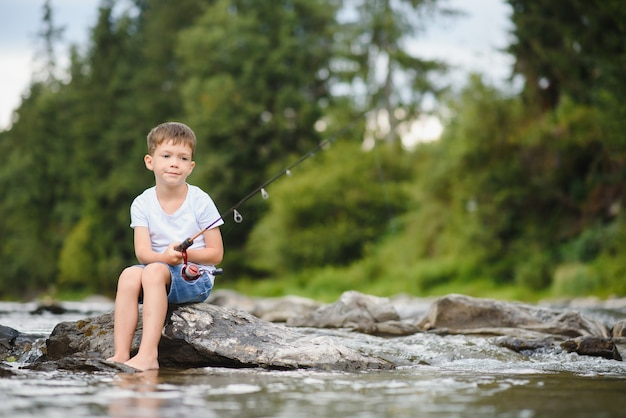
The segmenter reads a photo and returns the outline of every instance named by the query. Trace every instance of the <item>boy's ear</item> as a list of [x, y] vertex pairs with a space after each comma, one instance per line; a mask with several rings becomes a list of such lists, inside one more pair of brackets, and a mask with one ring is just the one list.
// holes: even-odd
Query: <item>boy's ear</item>
[[152, 170], [153, 170], [152, 161], [152, 156], [149, 154], [148, 154], [144, 156], [144, 162], [146, 166], [147, 169]]

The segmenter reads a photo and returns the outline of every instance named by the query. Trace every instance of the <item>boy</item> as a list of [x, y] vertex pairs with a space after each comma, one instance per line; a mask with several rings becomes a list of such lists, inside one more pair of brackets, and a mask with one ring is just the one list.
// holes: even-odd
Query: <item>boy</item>
[[[108, 361], [120, 362], [139, 370], [159, 369], [158, 347], [167, 312], [168, 303], [175, 304], [202, 302], [208, 297], [214, 282], [214, 276], [208, 273], [223, 259], [223, 245], [219, 226], [224, 223], [212, 199], [199, 188], [185, 182], [196, 164], [193, 160], [196, 144], [195, 133], [183, 123], [170, 122], [159, 125], [151, 130], [147, 137], [148, 153], [144, 158], [145, 166], [154, 173], [156, 184], [137, 197], [131, 205], [131, 226], [134, 230], [134, 244], [136, 257], [141, 264], [125, 268], [119, 277], [114, 312], [114, 354]], [[196, 234], [214, 222], [214, 226], [201, 234], [187, 250], [188, 261], [197, 265], [202, 274], [191, 282], [182, 277], [183, 253], [174, 248], [185, 238]], [[138, 318], [138, 301], [143, 303], [143, 333], [138, 353], [130, 359], [130, 350]]]

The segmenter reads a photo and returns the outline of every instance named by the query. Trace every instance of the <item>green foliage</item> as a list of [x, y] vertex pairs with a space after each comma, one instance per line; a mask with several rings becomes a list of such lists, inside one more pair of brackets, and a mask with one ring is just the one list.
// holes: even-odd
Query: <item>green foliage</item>
[[[273, 174], [268, 169], [278, 163], [287, 164], [288, 159], [310, 150], [320, 138], [313, 126], [322, 115], [321, 102], [329, 101], [328, 70], [338, 2], [331, 0], [305, 0], [278, 2], [222, 0], [210, 3], [194, 24], [180, 33], [176, 51], [180, 61], [180, 69], [186, 80], [181, 89], [185, 112], [201, 143], [197, 154], [194, 180], [214, 197], [219, 207], [230, 207], [258, 186], [264, 177]], [[245, 270], [246, 263], [240, 251], [246, 242], [250, 228], [236, 228], [223, 235], [228, 254], [223, 267], [236, 275]], [[252, 224], [261, 217], [264, 207], [254, 199], [247, 204], [246, 225]]]
[[[623, 266], [617, 262], [626, 249], [614, 195], [613, 157], [609, 155], [598, 140], [603, 134], [596, 123], [598, 115], [595, 109], [564, 100], [556, 111], [538, 119], [528, 117], [519, 98], [505, 96], [475, 78], [449, 108], [454, 116], [440, 142], [420, 145], [408, 158], [413, 169], [413, 177], [402, 190], [409, 192], [404, 211], [395, 212], [395, 234], [384, 234], [364, 251], [343, 268], [338, 261], [315, 268], [321, 261], [315, 258], [321, 241], [306, 233], [310, 226], [306, 222], [294, 223], [288, 234], [280, 229], [291, 222], [292, 210], [304, 211], [307, 221], [314, 222], [320, 198], [308, 199], [301, 190], [319, 191], [314, 180], [306, 177], [299, 183], [283, 187], [294, 189], [290, 194], [282, 195], [282, 187], [271, 197], [277, 200], [254, 234], [253, 258], [281, 277], [289, 277], [289, 283], [274, 287], [331, 299], [350, 287], [383, 295], [405, 292], [426, 295], [452, 291], [532, 299], [542, 295], [623, 294]], [[290, 266], [287, 257], [300, 250], [277, 245], [281, 240], [300, 248], [308, 240], [314, 244], [305, 255], [315, 262]], [[336, 158], [312, 169], [332, 178], [350, 163]], [[293, 276], [266, 262], [272, 254], [280, 254], [281, 265], [302, 273]], [[334, 229], [340, 237], [346, 229], [336, 224]], [[610, 197], [613, 206], [608, 206], [600, 199]], [[336, 193], [322, 178], [318, 183]], [[333, 178], [333, 184], [341, 184], [341, 180]], [[330, 243], [325, 248], [336, 251]], [[322, 213], [333, 214], [332, 208]]]
[[[337, 14], [343, 3], [336, 0], [263, 1], [259, 0], [134, 1], [133, 14], [115, 14], [116, 1], [103, 2], [87, 49], [72, 48], [66, 83], [49, 76], [32, 83], [11, 129], [0, 133], [0, 191], [0, 262], [3, 266], [0, 297], [16, 297], [46, 291], [66, 295], [91, 291], [112, 294], [121, 268], [135, 262], [129, 220], [129, 203], [154, 180], [142, 163], [148, 129], [168, 119], [189, 123], [198, 135], [197, 167], [190, 181], [208, 190], [223, 211], [340, 127], [331, 147], [293, 170], [293, 175], [268, 186], [270, 200], [252, 199], [241, 209], [246, 221], [241, 227], [224, 226], [227, 276], [220, 282], [253, 294], [299, 294], [331, 301], [344, 291], [353, 289], [388, 296], [402, 292], [431, 295], [453, 292], [530, 299], [542, 296], [625, 295], [626, 223], [624, 219], [626, 172], [624, 53], [624, 7], [616, 0], [560, 3], [512, 1], [515, 40], [510, 49], [516, 60], [515, 74], [523, 74], [526, 84], [522, 95], [505, 94], [474, 76], [460, 93], [453, 92], [445, 99], [444, 137], [408, 152], [394, 146], [365, 152], [360, 146], [366, 128], [357, 109], [386, 109], [391, 116], [389, 133], [397, 129], [396, 110], [415, 115], [423, 97], [442, 92], [428, 76], [445, 68], [445, 64], [417, 58], [401, 48], [404, 39], [419, 32], [424, 17], [439, 13], [439, 1], [354, 2], [359, 21], [337, 22]], [[339, 82], [366, 88], [364, 97], [332, 95]], [[54, 52], [55, 27], [50, 14], [46, 19], [48, 50]], [[394, 88], [395, 75], [402, 73], [410, 86], [403, 94]], [[371, 65], [382, 55], [388, 64], [382, 78]], [[243, 279], [243, 274], [264, 279]]]
[[565, 263], [558, 266], [554, 274], [554, 281], [551, 289], [554, 294], [559, 296], [580, 297], [600, 292], [604, 293], [598, 276], [591, 266], [581, 263]]
[[60, 287], [69, 288], [74, 288], [89, 285], [85, 280], [86, 277], [96, 277], [96, 266], [98, 261], [95, 257], [95, 255], [86, 249], [90, 247], [90, 243], [93, 239], [94, 233], [97, 229], [96, 225], [92, 219], [83, 219], [77, 223], [73, 229], [68, 234], [60, 253], [59, 264], [60, 262], [58, 283]]
[[[292, 177], [274, 185], [268, 191], [271, 195], [268, 212], [251, 233], [247, 249], [251, 264], [260, 270], [279, 274], [291, 271], [331, 265], [345, 265], [364, 256], [368, 247], [390, 231], [392, 217], [406, 210], [406, 193], [403, 189], [403, 182], [408, 176], [408, 170], [402, 162], [403, 155], [388, 150], [362, 151], [358, 143], [335, 143], [299, 167]], [[385, 172], [385, 177], [381, 179], [381, 170]]]
[[616, 221], [609, 224], [602, 230], [596, 233], [602, 241], [602, 245], [599, 254], [591, 261], [586, 264], [590, 267], [588, 275], [592, 277], [591, 284], [583, 283], [596, 294], [603, 296], [626, 295], [626, 282], [623, 277], [626, 277], [626, 267], [623, 262], [626, 251], [626, 224], [623, 213]]
[[623, 23], [626, 19], [626, 11], [621, 0], [571, 0], [567, 2], [540, 2], [532, 0], [506, 0], [512, 7], [512, 16], [514, 40], [508, 49], [516, 59], [514, 71], [525, 78], [525, 95], [531, 106], [539, 106], [543, 111], [555, 109], [563, 96], [569, 96], [579, 103], [586, 104], [596, 103], [600, 92], [608, 88], [622, 95], [626, 92], [623, 77], [617, 75], [623, 70], [626, 59], [625, 39], [626, 29]]

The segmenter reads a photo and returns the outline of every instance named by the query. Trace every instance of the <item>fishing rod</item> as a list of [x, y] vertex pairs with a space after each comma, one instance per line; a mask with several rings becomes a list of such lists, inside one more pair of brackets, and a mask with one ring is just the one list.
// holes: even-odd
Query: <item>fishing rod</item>
[[[369, 112], [364, 112], [354, 119], [350, 124], [346, 125], [340, 130], [328, 139], [321, 142], [315, 147], [308, 152], [302, 155], [296, 160], [259, 186], [226, 211], [220, 214], [220, 216], [199, 232], [181, 242], [175, 249], [183, 253], [184, 264], [183, 271], [183, 278], [185, 275], [192, 280], [199, 274], [197, 267], [193, 265], [187, 266], [187, 258], [186, 251], [200, 235], [214, 226], [220, 221], [233, 214], [235, 223], [242, 223], [243, 217], [237, 210], [250, 199], [259, 193], [265, 200], [270, 196], [265, 189], [284, 175], [291, 176], [291, 170], [319, 152], [336, 140], [341, 134], [350, 128], [358, 121], [362, 119]], [[219, 275], [223, 273], [222, 268], [217, 268], [210, 273], [213, 275]]]

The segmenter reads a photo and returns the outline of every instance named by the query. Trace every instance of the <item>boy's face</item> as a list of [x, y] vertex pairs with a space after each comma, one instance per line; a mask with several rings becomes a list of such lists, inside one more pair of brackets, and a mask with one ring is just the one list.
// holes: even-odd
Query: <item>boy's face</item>
[[144, 160], [147, 168], [154, 172], [156, 183], [167, 186], [176, 186], [185, 183], [187, 178], [193, 170], [195, 164], [192, 160], [192, 147], [181, 143], [174, 145], [172, 140], [166, 140], [156, 147], [153, 155], [145, 155]]

